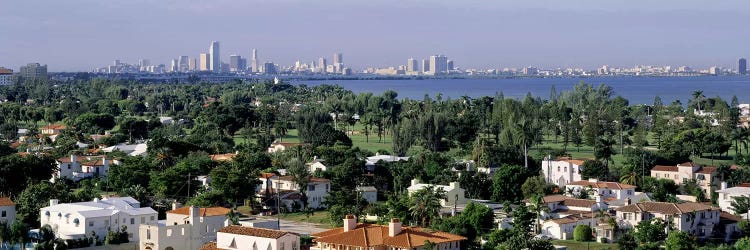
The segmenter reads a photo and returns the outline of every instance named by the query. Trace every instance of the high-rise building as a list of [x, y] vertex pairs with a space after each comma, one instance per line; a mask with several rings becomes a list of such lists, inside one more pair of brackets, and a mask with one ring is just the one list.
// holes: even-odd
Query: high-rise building
[[198, 65], [197, 62], [196, 58], [190, 58], [188, 61], [188, 71], [194, 71], [196, 70]]
[[20, 77], [25, 80], [48, 80], [47, 69], [47, 65], [43, 65], [43, 66], [38, 63], [30, 63], [20, 67], [19, 74]]
[[747, 62], [745, 58], [740, 58], [738, 64], [738, 73], [742, 75], [743, 75], [747, 74]]
[[336, 64], [343, 64], [343, 57], [342, 53], [335, 53], [333, 59], [333, 63]]
[[446, 56], [442, 55], [435, 55], [430, 57], [430, 68], [429, 73], [433, 75], [437, 75], [446, 74], [448, 69], [447, 58]]
[[219, 42], [215, 41], [214, 40], [211, 44], [209, 51], [210, 55], [210, 70], [214, 72], [219, 72], [221, 71], [221, 67], [220, 52]]
[[326, 73], [327, 69], [327, 62], [325, 58], [321, 57], [320, 59], [319, 57], [318, 68], [321, 70], [318, 70], [322, 73]]
[[413, 59], [414, 58], [409, 58], [407, 61], [406, 70], [410, 72], [413, 72], [418, 71], [418, 65], [417, 60]]
[[257, 51], [256, 49], [252, 49], [251, 67], [252, 67], [251, 71], [255, 73], [256, 72], [260, 72], [259, 67], [258, 59], [257, 55]]
[[114, 60], [113, 65], [114, 66], [120, 66], [122, 64], [121, 61], [122, 60]]
[[455, 70], [454, 65], [454, 61], [452, 60], [448, 60], [447, 63], [447, 70], [450, 71]]
[[422, 72], [425, 73], [429, 72], [430, 70], [430, 61], [426, 59], [423, 59], [422, 62]]
[[189, 67], [189, 57], [187, 56], [180, 56], [178, 59], [178, 71], [183, 72], [184, 72], [188, 71]]
[[211, 67], [210, 54], [206, 53], [201, 53], [200, 56], [200, 65], [199, 70], [202, 71], [207, 71], [211, 70]]
[[150, 64], [150, 60], [146, 59], [140, 59], [139, 61], [139, 65], [140, 67], [144, 67], [151, 66]]
[[12, 79], [13, 71], [10, 69], [0, 67], [0, 85], [9, 85], [12, 83]]
[[717, 66], [714, 66], [709, 68], [709, 74], [714, 75], [719, 75], [721, 72], [721, 68]]
[[277, 73], [275, 65], [271, 62], [265, 62], [263, 66], [263, 73], [266, 74], [275, 74]]
[[171, 72], [175, 72], [179, 71], [179, 67], [178, 60], [176, 59], [172, 59], [171, 62], [170, 70]]
[[237, 72], [242, 70], [241, 65], [241, 60], [242, 60], [241, 56], [237, 55], [230, 55], [230, 65], [229, 63], [230, 71], [233, 72]]

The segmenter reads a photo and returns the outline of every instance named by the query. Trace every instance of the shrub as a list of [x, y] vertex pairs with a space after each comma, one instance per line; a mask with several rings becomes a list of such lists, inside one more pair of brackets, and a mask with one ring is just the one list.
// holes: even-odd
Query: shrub
[[593, 237], [592, 234], [592, 230], [590, 226], [586, 225], [579, 225], [575, 227], [574, 232], [574, 240], [583, 242], [586, 241], [591, 241]]

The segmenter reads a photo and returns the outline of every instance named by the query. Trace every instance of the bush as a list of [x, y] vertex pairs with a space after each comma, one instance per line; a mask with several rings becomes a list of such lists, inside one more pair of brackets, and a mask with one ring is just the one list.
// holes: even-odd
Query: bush
[[579, 225], [575, 227], [574, 232], [574, 240], [583, 242], [587, 241], [591, 241], [593, 237], [592, 234], [592, 230], [590, 226], [586, 225]]

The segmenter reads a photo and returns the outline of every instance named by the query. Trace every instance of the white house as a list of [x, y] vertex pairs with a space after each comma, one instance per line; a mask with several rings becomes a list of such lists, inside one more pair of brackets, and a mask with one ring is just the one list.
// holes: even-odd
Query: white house
[[41, 225], [50, 225], [55, 232], [56, 236], [63, 239], [76, 239], [84, 237], [89, 237], [93, 231], [102, 239], [111, 228], [112, 231], [118, 230], [123, 226], [127, 227], [128, 237], [130, 241], [139, 241], [139, 225], [144, 223], [155, 222], [157, 219], [157, 212], [149, 207], [140, 207], [140, 203], [136, 200], [130, 197], [114, 197], [106, 199], [95, 199], [91, 202], [84, 202], [59, 204], [57, 199], [50, 200], [50, 206], [44, 207], [40, 209], [40, 219]]
[[[294, 180], [293, 176], [278, 176], [268, 173], [264, 173], [259, 179], [261, 182], [258, 189], [259, 193], [269, 192], [273, 193], [280, 192], [278, 193], [298, 192], [300, 189], [298, 184]], [[308, 202], [308, 207], [315, 209], [325, 207], [324, 202], [330, 191], [330, 180], [322, 178], [310, 177], [305, 195], [307, 196]]]
[[568, 240], [573, 238], [573, 233], [576, 226], [581, 225], [588, 225], [592, 227], [596, 225], [592, 225], [597, 221], [594, 214], [590, 212], [584, 212], [586, 213], [573, 214], [562, 218], [545, 220], [542, 224], [542, 229], [541, 233], [549, 236], [555, 239]]
[[590, 189], [597, 195], [601, 196], [605, 201], [609, 200], [622, 199], [633, 197], [635, 194], [635, 186], [616, 182], [607, 182], [599, 181], [596, 179], [589, 179], [586, 180], [571, 182], [565, 185], [566, 190], [572, 190], [573, 194], [577, 194], [588, 189]]
[[[598, 197], [596, 200], [574, 198], [562, 195], [550, 195], [543, 197], [543, 203], [547, 205], [550, 212], [543, 213], [543, 218], [562, 218], [572, 214], [589, 213], [595, 212], [601, 210], [607, 210], [609, 206]], [[528, 206], [531, 203], [528, 199], [524, 200]]]
[[705, 191], [706, 197], [711, 197], [711, 193], [718, 189], [721, 182], [723, 181], [717, 167], [709, 166], [702, 166], [692, 162], [687, 162], [672, 166], [664, 166], [658, 165], [653, 167], [650, 172], [651, 177], [659, 179], [668, 179], [674, 181], [678, 186], [689, 180], [694, 180], [701, 189]]
[[86, 178], [106, 177], [109, 169], [111, 165], [120, 165], [119, 161], [108, 159], [104, 155], [100, 156], [82, 156], [72, 155], [69, 157], [63, 157], [56, 160], [58, 168], [53, 174], [50, 181], [53, 182], [60, 178], [65, 178], [77, 181]]
[[621, 228], [632, 228], [642, 221], [645, 220], [658, 218], [670, 222], [675, 229], [697, 236], [700, 238], [706, 238], [711, 236], [715, 225], [719, 225], [720, 219], [720, 209], [700, 203], [689, 202], [676, 204], [677, 203], [655, 202], [641, 202], [624, 206], [616, 209], [616, 217]]
[[384, 155], [376, 154], [375, 156], [367, 157], [366, 160], [365, 166], [366, 170], [370, 171], [374, 171], [374, 169], [378, 162], [382, 161], [387, 162], [408, 161], [410, 157], [401, 157], [393, 155]]
[[267, 149], [267, 153], [272, 153], [281, 152], [293, 147], [298, 146], [302, 146], [305, 144], [299, 143], [293, 143], [277, 142], [273, 142]]
[[0, 197], [0, 222], [4, 222], [5, 223], [9, 226], [15, 221], [16, 215], [16, 206], [15, 204], [10, 198], [6, 197]]
[[317, 171], [319, 171], [323, 172], [328, 170], [328, 168], [327, 166], [323, 164], [324, 160], [316, 159], [312, 161], [314, 162], [306, 163], [306, 167], [307, 166], [309, 172], [313, 173]]
[[[722, 189], [715, 192], [718, 192], [717, 202], [722, 211], [728, 212], [734, 214], [737, 212], [732, 209], [731, 202], [734, 201], [735, 197], [750, 197], [750, 183], [743, 183], [731, 188], [727, 188], [725, 182], [722, 182]], [[748, 211], [741, 211], [740, 214], [747, 212]]]
[[229, 224], [226, 215], [230, 210], [222, 207], [217, 207], [201, 208], [192, 206], [190, 207], [184, 207], [171, 210], [166, 212], [166, 220], [162, 220], [141, 224], [139, 228], [139, 240], [138, 248], [142, 250], [153, 249], [167, 249], [171, 247], [173, 249], [195, 249], [211, 241], [215, 241], [218, 230]]
[[553, 160], [552, 161], [551, 156], [546, 156], [542, 162], [542, 170], [547, 183], [555, 184], [562, 187], [572, 182], [581, 181], [582, 179], [580, 171], [583, 164], [585, 160], [579, 159], [574, 159], [567, 157], [560, 157]]
[[452, 207], [455, 205], [459, 205], [466, 204], [467, 200], [465, 197], [465, 190], [460, 187], [458, 182], [452, 182], [446, 186], [444, 185], [426, 184], [419, 183], [419, 180], [415, 179], [412, 179], [411, 184], [407, 189], [408, 193], [410, 196], [415, 192], [425, 188], [431, 186], [436, 190], [441, 188], [445, 193], [445, 199], [440, 199], [441, 206], [446, 207]]
[[225, 227], [218, 231], [216, 235], [216, 242], [208, 243], [197, 249], [204, 250], [216, 249], [259, 250], [300, 250], [300, 238], [297, 234], [289, 232], [268, 229], [247, 227], [233, 225]]
[[139, 143], [135, 144], [120, 144], [112, 146], [102, 149], [102, 151], [107, 152], [121, 151], [122, 152], [129, 155], [130, 156], [145, 156], [147, 155], [148, 145], [145, 143]]
[[356, 190], [363, 199], [364, 199], [369, 203], [375, 203], [377, 200], [377, 189], [373, 186], [360, 186], [356, 187]]

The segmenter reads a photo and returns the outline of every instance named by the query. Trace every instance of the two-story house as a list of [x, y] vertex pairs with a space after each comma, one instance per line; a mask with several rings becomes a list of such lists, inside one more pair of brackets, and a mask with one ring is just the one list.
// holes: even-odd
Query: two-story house
[[[261, 183], [258, 187], [259, 193], [268, 193], [291, 194], [295, 192], [299, 192], [301, 190], [298, 184], [294, 181], [294, 177], [288, 175], [284, 176], [280, 176], [268, 173], [264, 173], [259, 179]], [[322, 178], [313, 177], [309, 177], [307, 187], [305, 191], [305, 196], [307, 197], [308, 207], [315, 209], [320, 208], [324, 208], [325, 206], [324, 202], [330, 191], [330, 180]]]
[[553, 160], [551, 156], [546, 156], [542, 162], [542, 169], [544, 177], [547, 183], [555, 184], [562, 187], [572, 182], [581, 181], [582, 179], [580, 171], [585, 159], [575, 159], [568, 157], [559, 157]]
[[228, 224], [227, 214], [231, 210], [221, 207], [215, 207], [201, 208], [192, 206], [188, 207], [176, 208], [166, 212], [166, 220], [162, 220], [141, 224], [139, 228], [139, 240], [138, 248], [142, 250], [157, 249], [194, 249], [211, 241], [215, 241], [217, 232]]
[[292, 250], [300, 250], [300, 236], [294, 233], [276, 230], [231, 225], [220, 229], [216, 234], [216, 241], [208, 243], [196, 249], [203, 250]]
[[60, 178], [66, 178], [74, 181], [78, 181], [85, 178], [89, 178], [106, 177], [111, 165], [120, 165], [120, 162], [115, 160], [109, 159], [105, 156], [84, 156], [72, 155], [69, 157], [63, 157], [56, 160], [57, 165], [58, 167], [49, 181], [54, 182]]
[[416, 192], [420, 190], [431, 186], [435, 190], [442, 189], [444, 192], [445, 198], [440, 200], [441, 206], [446, 207], [452, 207], [455, 205], [463, 205], [467, 204], [467, 200], [465, 197], [465, 190], [461, 188], [458, 182], [450, 182], [448, 186], [444, 185], [426, 184], [421, 183], [416, 179], [412, 179], [411, 184], [407, 189], [409, 196]]
[[[541, 219], [556, 218], [562, 218], [571, 215], [586, 213], [593, 213], [602, 210], [607, 210], [608, 208], [607, 204], [601, 200], [601, 196], [594, 200], [588, 199], [579, 199], [561, 195], [550, 195], [543, 197], [543, 203], [547, 205], [549, 212], [544, 212]], [[525, 200], [527, 205], [531, 205], [530, 200]]]
[[732, 214], [741, 214], [749, 212], [747, 211], [735, 211], [731, 204], [735, 199], [737, 197], [750, 197], [750, 183], [743, 183], [731, 188], [726, 188], [726, 182], [722, 182], [721, 187], [723, 189], [716, 191], [718, 193], [717, 202], [719, 206], [723, 211], [728, 212]]
[[140, 207], [140, 203], [136, 200], [130, 197], [112, 197], [107, 199], [95, 199], [90, 202], [67, 203], [61, 204], [55, 199], [50, 200], [50, 206], [44, 207], [40, 209], [40, 219], [41, 225], [50, 225], [58, 238], [67, 239], [77, 239], [85, 237], [90, 237], [93, 231], [103, 240], [109, 230], [118, 230], [123, 226], [127, 226], [128, 237], [130, 241], [139, 241], [139, 225], [149, 222], [155, 222], [157, 219], [157, 212], [149, 207]]
[[634, 197], [636, 186], [614, 182], [605, 182], [594, 179], [585, 180], [572, 182], [565, 185], [565, 190], [571, 190], [575, 194], [582, 192], [592, 191], [592, 195], [600, 195], [605, 201], [612, 200], [617, 200]]
[[632, 228], [642, 221], [657, 218], [663, 220], [677, 230], [683, 231], [701, 238], [706, 238], [711, 236], [715, 226], [719, 224], [720, 220], [720, 209], [700, 203], [689, 202], [683, 203], [649, 202], [641, 202], [624, 206], [616, 209], [616, 217], [621, 228]]
[[718, 190], [719, 184], [722, 182], [721, 177], [717, 172], [717, 168], [709, 166], [702, 166], [692, 162], [685, 162], [687, 163], [682, 163], [675, 166], [666, 166], [658, 165], [652, 168], [650, 172], [651, 177], [659, 179], [668, 179], [673, 181], [678, 185], [694, 179], [700, 188], [705, 191], [706, 197], [711, 197], [711, 193]]

